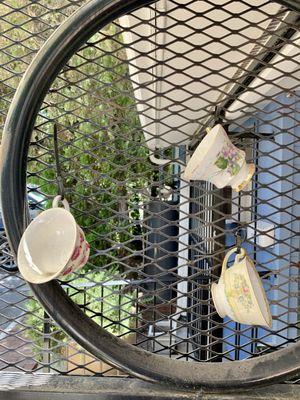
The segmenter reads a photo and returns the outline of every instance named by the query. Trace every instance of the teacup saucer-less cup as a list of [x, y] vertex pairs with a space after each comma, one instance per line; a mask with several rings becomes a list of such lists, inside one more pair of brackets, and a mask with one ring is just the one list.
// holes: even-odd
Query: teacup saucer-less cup
[[[28, 281], [32, 283], [38, 284], [47, 282], [60, 276], [66, 275], [84, 266], [88, 259], [90, 250], [84, 234], [82, 230], [77, 224], [73, 216], [70, 212], [68, 202], [64, 199], [62, 201], [60, 196], [56, 196], [53, 202], [52, 208], [42, 212], [29, 224], [22, 237], [19, 245], [17, 259], [19, 269], [23, 277]], [[57, 206], [61, 200], [63, 208]]]
[[241, 249], [241, 253], [236, 255], [234, 264], [229, 268], [226, 267], [230, 256], [238, 250], [234, 248], [226, 254], [223, 262], [221, 276], [218, 283], [213, 283], [211, 288], [213, 301], [218, 314], [223, 318], [227, 316], [233, 320], [242, 324], [255, 325], [271, 328], [272, 324], [272, 317], [270, 311], [269, 304], [260, 278], [251, 259], [249, 257], [244, 249]]
[[194, 152], [187, 164], [183, 175], [186, 180], [202, 180], [211, 182], [218, 188], [222, 188], [226, 186], [231, 186], [237, 192], [243, 189], [250, 181], [255, 171], [255, 164], [246, 163], [245, 152], [232, 144], [226, 132], [220, 124], [217, 124], [207, 133]]

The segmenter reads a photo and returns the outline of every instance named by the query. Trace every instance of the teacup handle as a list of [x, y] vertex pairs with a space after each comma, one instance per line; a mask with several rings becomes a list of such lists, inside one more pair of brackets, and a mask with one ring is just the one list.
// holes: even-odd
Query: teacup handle
[[61, 195], [57, 195], [53, 200], [52, 207], [55, 208], [59, 207], [59, 203], [62, 203], [63, 207], [68, 211], [70, 211], [69, 203], [68, 202], [65, 198], [63, 200]]
[[[232, 249], [228, 251], [224, 258], [222, 265], [221, 277], [223, 277], [227, 268], [228, 261], [231, 255], [238, 252], [239, 251], [238, 247], [233, 247]], [[240, 249], [240, 253], [237, 254], [237, 257], [241, 259], [242, 259], [246, 256], [246, 252], [245, 249], [241, 248]]]

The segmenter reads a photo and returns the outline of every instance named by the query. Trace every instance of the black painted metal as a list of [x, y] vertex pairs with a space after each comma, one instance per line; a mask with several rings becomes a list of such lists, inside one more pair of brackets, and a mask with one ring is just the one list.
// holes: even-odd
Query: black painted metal
[[[229, 388], [247, 387], [257, 384], [264, 384], [273, 382], [295, 374], [300, 371], [300, 343], [279, 351], [246, 361], [214, 364], [192, 363], [163, 358], [127, 344], [123, 341], [113, 336], [100, 327], [84, 314], [80, 308], [73, 303], [56, 281], [41, 285], [31, 285], [32, 290], [50, 315], [59, 323], [66, 332], [91, 353], [135, 376], [148, 380], [169, 383], [184, 387], [208, 386]], [[1, 200], [6, 228], [12, 250], [16, 253], [19, 241], [26, 225], [25, 216], [25, 197], [27, 154], [32, 130], [38, 110], [50, 85], [62, 67], [85, 40], [102, 27], [119, 16], [141, 6], [151, 3], [151, 1], [142, 1], [96, 0], [89, 3], [78, 11], [59, 28], [43, 47], [26, 73], [13, 100], [7, 119], [2, 146]], [[299, 1], [277, 1], [299, 12], [300, 6]]]
[[283, 5], [292, 10], [299, 11], [299, 6], [300, 6], [298, 1], [296, 0], [276, 0], [276, 2]]
[[[161, 201], [155, 199], [146, 206], [145, 215], [147, 220], [148, 232], [145, 239], [149, 242], [159, 246], [159, 248], [150, 247], [145, 253], [146, 259], [144, 265], [144, 271], [150, 278], [160, 273], [161, 288], [156, 287], [158, 282], [148, 283], [144, 286], [149, 290], [159, 290], [159, 299], [155, 302], [159, 303], [170, 300], [174, 297], [174, 293], [172, 293], [172, 289], [162, 287], [175, 280], [173, 274], [167, 272], [170, 269], [176, 268], [177, 264], [178, 238], [178, 228], [177, 224], [178, 218], [178, 210], [176, 210], [176, 203]], [[166, 272], [162, 276], [161, 271], [166, 269]], [[153, 265], [153, 260], [157, 259], [157, 260]]]

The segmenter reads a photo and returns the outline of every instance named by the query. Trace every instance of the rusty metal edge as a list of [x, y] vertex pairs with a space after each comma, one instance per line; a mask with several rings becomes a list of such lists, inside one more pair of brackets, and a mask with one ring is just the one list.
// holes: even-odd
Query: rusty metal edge
[[300, 398], [300, 385], [284, 384], [279, 384], [271, 386], [267, 388], [258, 388], [250, 390], [241, 390], [232, 392], [228, 391], [223, 393], [204, 390], [197, 391], [177, 390], [169, 386], [144, 382], [136, 379], [104, 377], [78, 376], [62, 376], [51, 374], [24, 374], [20, 372], [3, 372], [0, 376], [0, 399], [52, 399], [64, 399], [67, 395], [69, 399], [106, 399], [137, 400], [147, 399], [170, 400], [254, 400], [258, 399], [263, 400], [267, 400], [271, 397], [281, 400], [295, 400]]

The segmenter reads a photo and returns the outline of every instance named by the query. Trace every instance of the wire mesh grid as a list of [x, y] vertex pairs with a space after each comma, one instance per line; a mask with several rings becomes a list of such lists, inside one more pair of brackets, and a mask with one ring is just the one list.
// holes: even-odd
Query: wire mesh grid
[[[46, 96], [35, 125], [28, 162], [28, 200], [32, 217], [49, 206], [57, 190], [53, 143], [54, 126], [58, 128], [59, 150], [66, 194], [77, 221], [82, 227], [91, 246], [91, 257], [84, 269], [62, 279], [61, 283], [69, 295], [90, 317], [110, 332], [143, 349], [168, 357], [195, 362], [199, 361], [222, 362], [245, 359], [281, 349], [298, 340], [299, 246], [299, 113], [299, 15], [274, 2], [258, 1], [180, 1], [169, 0], [156, 2], [114, 21], [88, 40], [63, 68]], [[14, 266], [3, 234], [3, 264], [1, 284], [1, 369], [79, 374], [119, 375], [118, 371], [88, 354], [68, 338], [40, 307], [17, 272], [6, 272]], [[0, 6], [3, 29], [1, 40], [2, 107], [4, 116], [20, 76], [47, 35], [82, 2], [41, 2], [16, 7], [12, 1]], [[256, 264], [270, 303], [273, 320], [272, 329], [242, 325], [218, 316], [212, 302], [210, 286], [218, 279], [226, 250], [234, 245], [236, 232], [243, 232], [243, 246]], [[251, 182], [239, 194], [228, 188], [218, 189], [210, 183], [201, 181], [188, 182], [183, 177], [184, 168], [197, 145], [206, 134], [205, 130], [220, 118], [233, 143], [246, 152], [247, 160], [255, 164], [255, 173]]]

